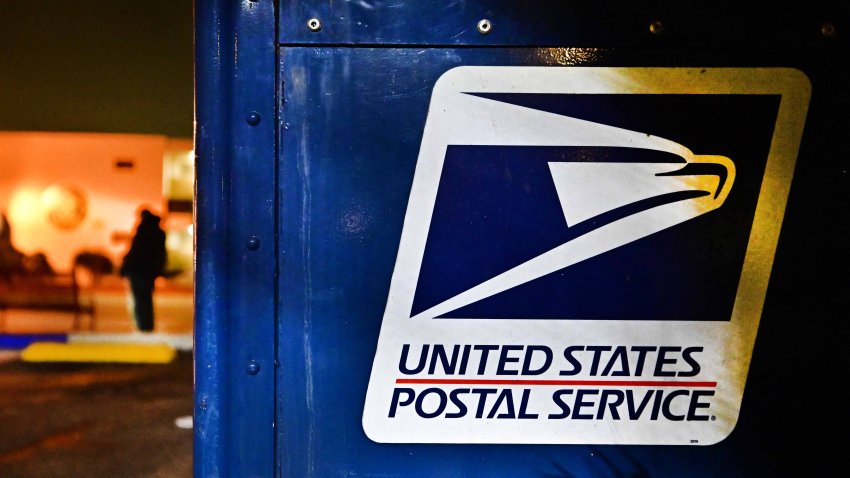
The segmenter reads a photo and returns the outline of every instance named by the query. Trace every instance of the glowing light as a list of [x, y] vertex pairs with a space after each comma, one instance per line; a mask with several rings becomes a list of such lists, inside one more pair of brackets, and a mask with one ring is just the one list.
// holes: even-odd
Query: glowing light
[[41, 216], [40, 191], [34, 188], [19, 188], [11, 197], [8, 214], [8, 218], [13, 227], [20, 226], [27, 224], [34, 224], [38, 223]]
[[71, 229], [79, 225], [85, 219], [88, 209], [87, 200], [84, 193], [77, 188], [69, 185], [54, 184], [46, 189], [41, 196], [41, 204], [50, 222], [56, 226], [63, 229]]

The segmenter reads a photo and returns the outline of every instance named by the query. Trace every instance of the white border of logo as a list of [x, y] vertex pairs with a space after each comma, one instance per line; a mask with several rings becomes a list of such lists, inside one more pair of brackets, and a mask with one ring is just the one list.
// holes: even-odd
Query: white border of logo
[[[463, 66], [445, 72], [434, 87], [364, 408], [363, 427], [368, 437], [376, 442], [402, 443], [641, 444], [714, 444], [729, 436], [736, 423], [810, 97], [810, 82], [800, 70], [784, 68], [702, 68], [492, 67]], [[518, 93], [751, 95], [766, 94], [782, 96], [732, 315], [728, 322], [671, 321], [431, 319], [427, 314], [409, 317], [446, 151], [448, 145], [626, 146], [674, 152], [685, 158], [694, 156], [688, 149], [664, 139], [630, 132], [601, 131], [591, 122], [585, 130], [579, 120], [468, 95], [467, 93]], [[400, 353], [404, 343], [417, 352], [425, 344], [457, 345], [462, 344], [537, 344], [551, 347], [557, 355], [566, 346], [584, 344], [621, 346], [648, 345], [701, 346], [699, 379], [717, 383], [710, 407], [711, 421], [621, 420], [575, 420], [547, 420], [542, 412], [539, 420], [503, 420], [483, 418], [423, 418], [407, 410], [392, 417], [388, 414], [399, 374]], [[527, 404], [532, 409], [550, 412], [552, 407], [540, 393]], [[561, 379], [554, 370], [536, 379]], [[419, 391], [427, 386], [413, 385]]]

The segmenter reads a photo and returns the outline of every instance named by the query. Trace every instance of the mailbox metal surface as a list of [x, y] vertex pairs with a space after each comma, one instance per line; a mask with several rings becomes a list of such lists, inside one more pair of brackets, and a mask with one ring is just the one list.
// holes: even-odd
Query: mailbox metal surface
[[350, 476], [417, 477], [811, 476], [842, 466], [835, 440], [848, 425], [841, 395], [833, 386], [847, 372], [848, 154], [849, 9], [841, 1], [809, 2], [790, 9], [745, 7], [732, 2], [587, 2], [407, 1], [294, 2], [288, 1], [196, 2], [196, 189], [195, 476], [343, 477]]

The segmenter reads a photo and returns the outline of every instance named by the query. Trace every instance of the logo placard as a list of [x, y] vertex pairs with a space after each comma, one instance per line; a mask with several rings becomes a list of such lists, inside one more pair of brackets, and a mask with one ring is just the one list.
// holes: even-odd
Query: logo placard
[[779, 68], [717, 68], [459, 67], [446, 72], [434, 86], [365, 404], [362, 427], [373, 441], [396, 443], [681, 444], [710, 445], [731, 434], [737, 418], [809, 100], [810, 84], [801, 71]]

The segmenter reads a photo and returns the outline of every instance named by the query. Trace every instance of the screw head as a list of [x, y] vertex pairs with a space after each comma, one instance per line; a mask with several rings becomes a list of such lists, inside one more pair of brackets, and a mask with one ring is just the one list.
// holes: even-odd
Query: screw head
[[649, 29], [652, 34], [658, 35], [664, 32], [664, 24], [660, 20], [656, 20], [652, 22], [651, 22], [649, 26]]
[[254, 112], [249, 113], [246, 117], [246, 121], [249, 125], [254, 126], [255, 126], [260, 123], [261, 118], [260, 114], [254, 111]]
[[824, 22], [821, 27], [821, 32], [824, 37], [829, 38], [834, 37], [836, 33], [836, 29], [835, 25], [829, 22]]
[[315, 18], [310, 18], [307, 22], [307, 28], [312, 32], [317, 32], [322, 29], [321, 28], [321, 23], [319, 19]]
[[259, 363], [254, 360], [250, 360], [252, 361], [249, 361], [246, 367], [246, 372], [250, 375], [256, 375], [260, 372], [260, 367]]
[[246, 246], [248, 249], [253, 251], [257, 250], [260, 246], [260, 240], [255, 236], [253, 236], [248, 239]]
[[488, 34], [492, 30], [492, 26], [491, 22], [487, 19], [483, 19], [478, 22], [477, 27], [478, 32], [484, 35]]

